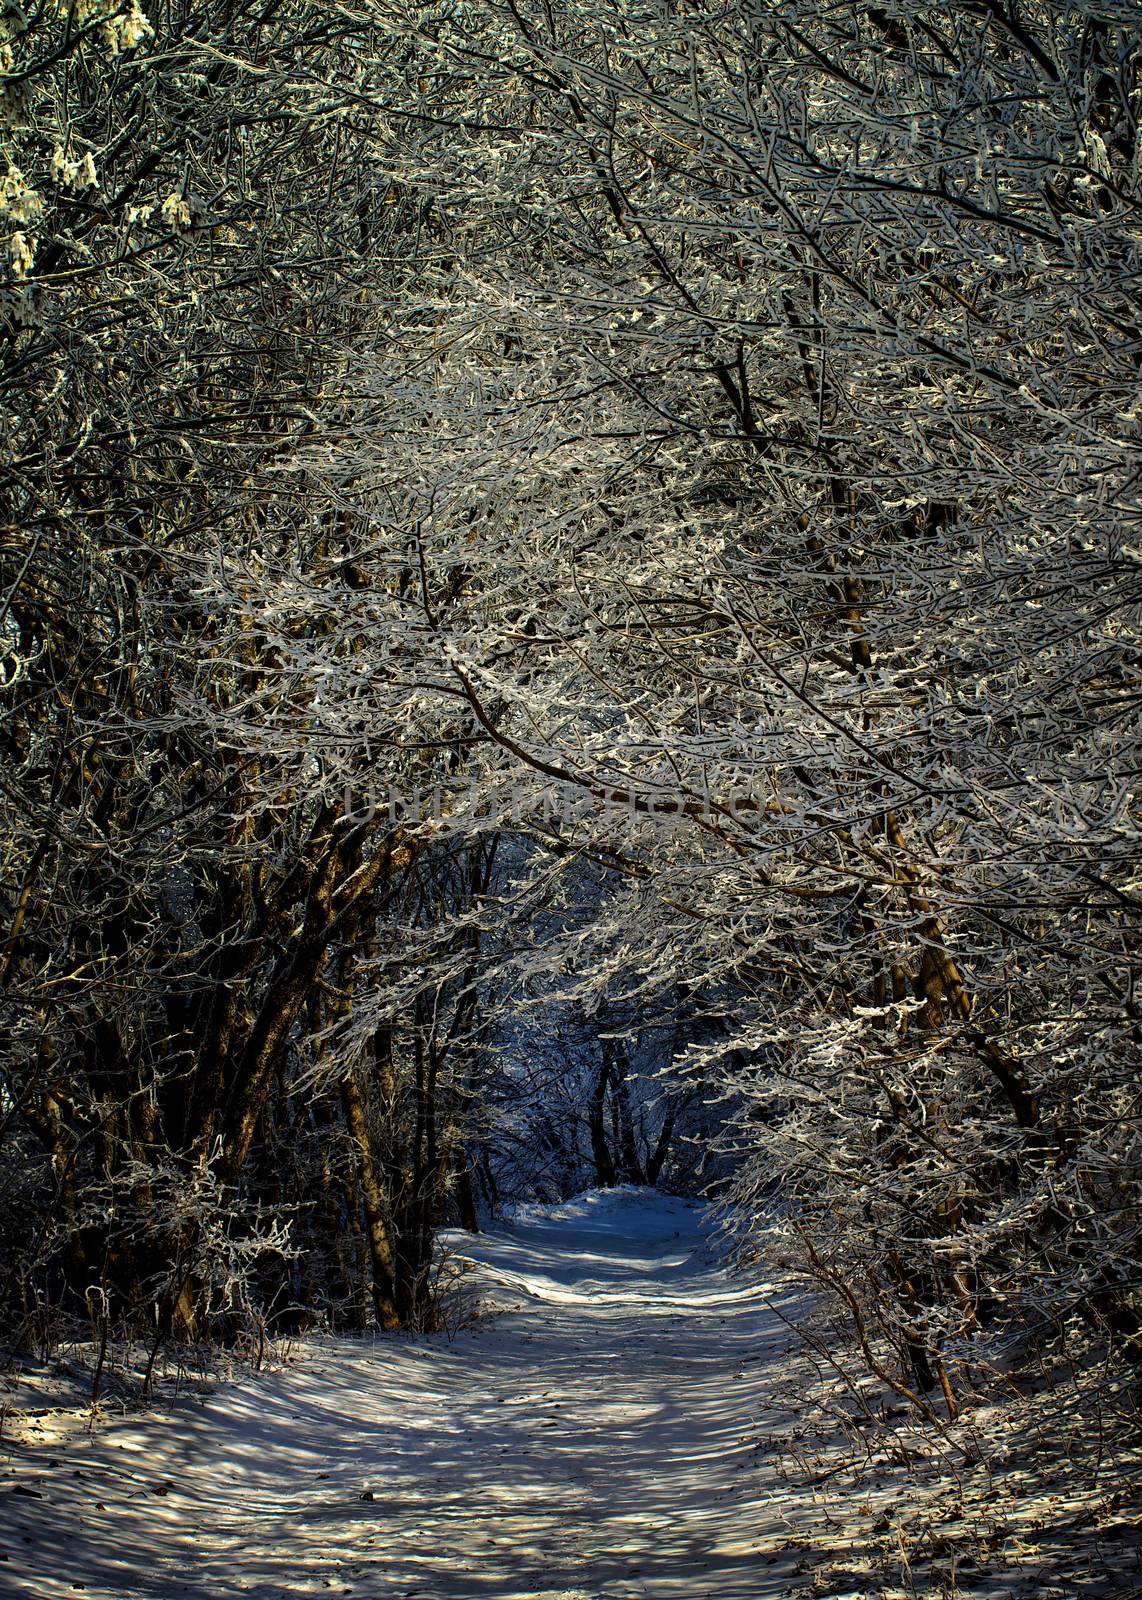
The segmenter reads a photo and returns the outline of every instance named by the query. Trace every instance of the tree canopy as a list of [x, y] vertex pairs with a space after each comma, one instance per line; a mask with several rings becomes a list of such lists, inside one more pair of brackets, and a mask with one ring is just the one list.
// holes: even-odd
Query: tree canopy
[[675, 1180], [695, 1182], [702, 1142], [717, 1141], [719, 1180], [747, 1219], [782, 1209], [792, 1256], [840, 1301], [866, 1358], [922, 1410], [957, 1411], [958, 1364], [974, 1340], [1070, 1338], [1138, 1360], [1137, 825], [1142, 34], [1132, 5], [733, 4], [290, 4], [274, 7], [90, 8], [9, 21], [7, 400], [12, 518], [5, 536], [5, 1119], [13, 1320], [84, 1298], [187, 1331], [224, 1309], [353, 1304], [389, 1325], [423, 1316], [434, 1228], [455, 1204], [468, 1217], [532, 1081], [569, 1084], [574, 1137], [546, 1122], [563, 1181], [647, 1173], [682, 1112], [695, 1144]]

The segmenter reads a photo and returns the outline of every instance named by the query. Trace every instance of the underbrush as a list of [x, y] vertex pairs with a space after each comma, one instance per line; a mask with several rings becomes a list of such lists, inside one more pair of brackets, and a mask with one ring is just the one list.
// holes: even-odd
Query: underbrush
[[790, 1485], [809, 1487], [819, 1512], [811, 1537], [792, 1532], [788, 1547], [803, 1549], [798, 1568], [806, 1581], [799, 1595], [850, 1593], [892, 1600], [1135, 1600], [1142, 1592], [1142, 1413], [1137, 1374], [1114, 1363], [1106, 1350], [1074, 1331], [1034, 1351], [974, 1351], [970, 1372], [960, 1367], [966, 1403], [956, 1421], [934, 1425], [903, 1404], [892, 1390], [863, 1370], [849, 1331], [819, 1307], [798, 1330], [804, 1336], [773, 1407], [798, 1419], [782, 1436], [780, 1470]]

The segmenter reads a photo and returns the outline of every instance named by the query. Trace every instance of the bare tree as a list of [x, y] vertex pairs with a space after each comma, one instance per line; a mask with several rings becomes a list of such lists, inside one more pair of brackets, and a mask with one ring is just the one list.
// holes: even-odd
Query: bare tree
[[[6, 126], [2, 196], [5, 528], [2, 536], [4, 1028], [0, 1098], [6, 1154], [5, 1318], [92, 1302], [165, 1331], [199, 1332], [262, 1263], [271, 1302], [295, 1285], [287, 1227], [314, 1242], [307, 1168], [283, 1191], [272, 1150], [290, 1113], [287, 1069], [298, 1033], [350, 934], [375, 914], [418, 850], [383, 819], [350, 817], [342, 793], [322, 792], [306, 763], [234, 736], [236, 707], [274, 723], [307, 711], [238, 603], [220, 612], [216, 595], [264, 570], [345, 581], [345, 528], [309, 503], [309, 485], [275, 470], [313, 426], [346, 343], [367, 328], [399, 221], [373, 157], [374, 130], [355, 121], [355, 85], [367, 57], [379, 71], [384, 42], [358, 21], [304, 3], [262, 8], [189, 4], [150, 18], [137, 4], [8, 12], [4, 48]], [[326, 1133], [334, 1169], [348, 1137], [339, 1116]], [[341, 1210], [361, 1211], [361, 1192], [350, 1185]]]
[[353, 376], [356, 447], [311, 457], [333, 494], [365, 508], [402, 556], [379, 561], [368, 611], [385, 588], [386, 677], [374, 690], [377, 725], [414, 705], [427, 724], [458, 703], [479, 725], [488, 793], [509, 773], [533, 810], [562, 809], [564, 842], [613, 853], [631, 884], [596, 927], [588, 994], [621, 971], [632, 995], [680, 980], [737, 993], [731, 1036], [702, 1053], [744, 1097], [742, 1200], [781, 1173], [813, 1238], [803, 1259], [898, 1350], [910, 1384], [956, 1399], [946, 1351], [978, 1328], [1094, 1325], [1127, 1356], [1138, 1346], [1132, 777], [1136, 736], [1138, 225], [1139, 29], [1120, 7], [817, 9], [788, 3], [639, 17], [596, 3], [561, 8], [474, 6], [432, 15], [382, 8], [416, 65], [385, 159], [394, 185], [422, 208], [421, 278]]
[[[531, 906], [471, 882], [486, 841], [511, 828], [608, 871], [595, 914], [516, 933], [497, 1006], [527, 986], [558, 1004], [664, 1011], [674, 994], [719, 1023], [678, 1053], [679, 1081], [717, 1085], [735, 1108], [739, 1203], [760, 1206], [779, 1179], [792, 1201], [791, 1247], [846, 1308], [866, 1349], [931, 1415], [935, 1388], [956, 1411], [955, 1353], [978, 1335], [1079, 1329], [1131, 1362], [1138, 1353], [1136, 859], [1138, 414], [1139, 26], [1121, 5], [813, 7], [790, 0], [634, 17], [620, 4], [412, 6], [379, 2], [324, 11], [190, 13], [161, 41], [135, 11], [44, 23], [37, 71], [59, 118], [75, 71], [95, 109], [71, 136], [28, 131], [7, 179], [15, 474], [5, 630], [12, 733], [8, 918], [13, 1021], [4, 1104], [22, 1183], [52, 1185], [72, 1218], [96, 1192], [145, 1211], [160, 1172], [289, 1201], [264, 1160], [304, 1083], [331, 1229], [342, 1205], [381, 1321], [409, 1316], [456, 1152], [487, 1032], [489, 935]], [[200, 1232], [179, 1224], [127, 1294], [137, 1303], [161, 1277], [171, 1318], [211, 1299]], [[622, 1030], [610, 1030], [595, 1121], [612, 1165], [648, 1175], [623, 1098]], [[89, 1256], [117, 1231], [70, 1229]]]

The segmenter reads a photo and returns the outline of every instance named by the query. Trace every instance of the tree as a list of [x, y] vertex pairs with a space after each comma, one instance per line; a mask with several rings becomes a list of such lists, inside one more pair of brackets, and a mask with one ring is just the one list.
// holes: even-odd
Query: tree
[[975, 1328], [1069, 1326], [1085, 1316], [1127, 1354], [1137, 1346], [1136, 1009], [1132, 990], [1136, 532], [1139, 29], [1118, 5], [996, 7], [664, 8], [652, 17], [593, 2], [569, 7], [380, 8], [412, 62], [385, 163], [392, 182], [423, 217], [418, 287], [353, 375], [354, 445], [305, 455], [332, 495], [362, 507], [390, 542], [376, 554], [367, 612], [388, 592], [383, 637], [407, 639], [373, 689], [378, 726], [412, 706], [428, 722], [459, 704], [479, 724], [487, 786], [510, 779], [526, 811], [559, 810], [561, 846], [608, 851], [629, 875], [630, 891], [596, 927], [586, 993], [620, 973], [629, 996], [676, 984], [737, 995], [730, 1037], [695, 1054], [743, 1097], [743, 1202], [780, 1171], [800, 1210], [807, 1266], [899, 1349], [908, 1385], [940, 1384], [956, 1409], [946, 1351]]
[[[1136, 720], [1139, 27], [1117, 3], [814, 8], [794, 1], [635, 13], [625, 4], [413, 6], [371, 0], [357, 8], [192, 15], [169, 44], [104, 39], [159, 126], [162, 179], [150, 211], [152, 125], [97, 150], [60, 145], [60, 218], [72, 218], [113, 151], [126, 174], [85, 224], [57, 224], [69, 262], [105, 239], [92, 307], [36, 333], [57, 249], [28, 244], [48, 143], [7, 184], [20, 409], [24, 466], [6, 641], [17, 702], [9, 922], [17, 1007], [5, 1104], [20, 1177], [54, 1183], [74, 1215], [112, 1174], [137, 1214], [159, 1170], [267, 1199], [282, 1217], [292, 1202], [267, 1155], [302, 1083], [328, 1194], [353, 1219], [380, 1320], [410, 1316], [430, 1236], [503, 1009], [526, 993], [592, 1015], [704, 1018], [671, 1071], [734, 1107], [738, 1202], [760, 1206], [779, 1179], [792, 1202], [791, 1249], [849, 1313], [867, 1354], [931, 1416], [934, 1388], [956, 1410], [955, 1352], [970, 1335], [1085, 1329], [1123, 1359], [1137, 1358], [1137, 1010], [1133, 984]], [[622, 1028], [601, 1026], [595, 1157], [646, 1172], [623, 1099]], [[566, 862], [603, 868], [592, 914], [521, 924]], [[211, 1303], [195, 1227], [161, 1236], [166, 1301]], [[491, 840], [512, 832], [544, 845], [509, 896], [477, 867]], [[130, 354], [135, 447], [117, 432], [108, 347]], [[162, 322], [151, 346], [120, 303], [145, 271]], [[97, 48], [67, 20], [41, 71], [58, 75]], [[98, 412], [50, 364], [78, 326], [77, 373], [103, 397]], [[51, 567], [35, 519], [63, 529], [75, 566]], [[197, 355], [173, 374], [158, 358], [185, 327]]]
[[[29, 1327], [61, 1305], [193, 1335], [242, 1296], [257, 1264], [272, 1306], [298, 1286], [287, 1234], [316, 1238], [304, 1148], [298, 1151], [291, 1194], [272, 1156], [282, 1128], [324, 1127], [316, 1162], [327, 1194], [352, 1133], [321, 1104], [300, 1117], [289, 1099], [290, 1058], [354, 927], [375, 917], [420, 848], [382, 818], [351, 819], [343, 795], [314, 784], [310, 756], [271, 749], [273, 727], [289, 717], [300, 731], [312, 709], [254, 631], [239, 591], [268, 569], [317, 587], [342, 566], [344, 530], [277, 468], [314, 424], [347, 342], [368, 327], [398, 225], [368, 123], [355, 120], [356, 81], [385, 57], [385, 41], [350, 18], [304, 2], [263, 8], [190, 2], [150, 17], [138, 4], [100, 3], [6, 15], [4, 52], [6, 124], [1, 218], [5, 529], [3, 540], [4, 1035], [0, 1055], [5, 1180], [5, 1322]], [[265, 719], [255, 739], [240, 738], [245, 711]], [[353, 1184], [342, 1197], [350, 1218], [365, 1205]]]

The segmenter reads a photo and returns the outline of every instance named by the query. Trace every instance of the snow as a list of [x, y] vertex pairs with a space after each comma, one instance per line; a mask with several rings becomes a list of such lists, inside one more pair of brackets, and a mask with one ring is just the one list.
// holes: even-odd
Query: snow
[[772, 1490], [750, 1471], [768, 1360], [787, 1336], [755, 1287], [735, 1282], [710, 1248], [711, 1222], [700, 1210], [671, 1197], [620, 1190], [555, 1207], [520, 1210], [505, 1231], [449, 1241], [475, 1264], [484, 1316], [452, 1338], [333, 1340], [310, 1344], [298, 1366], [246, 1378], [207, 1400], [120, 1420], [72, 1441], [61, 1466], [58, 1440], [18, 1450], [8, 1464], [9, 1478], [45, 1498], [0, 1493], [0, 1592], [49, 1600], [81, 1591], [93, 1597], [361, 1595], [507, 1600], [576, 1600], [647, 1595], [728, 1600], [786, 1592], [787, 1563], [757, 1555], [763, 1535], [784, 1527]]
[[[588, 1194], [564, 1205], [518, 1207], [505, 1228], [475, 1237], [451, 1234], [447, 1245], [470, 1269], [465, 1303], [478, 1291], [480, 1315], [450, 1336], [308, 1340], [295, 1363], [160, 1411], [117, 1417], [87, 1431], [49, 1418], [9, 1439], [0, 1487], [0, 1595], [55, 1600], [78, 1593], [104, 1600], [342, 1595], [381, 1600], [764, 1600], [770, 1596], [903, 1596], [875, 1576], [874, 1535], [891, 1521], [901, 1494], [900, 1474], [882, 1473], [857, 1496], [848, 1493], [833, 1440], [805, 1428], [804, 1379], [784, 1319], [799, 1311], [787, 1292], [733, 1275], [719, 1253], [715, 1221], [697, 1206], [655, 1193], [625, 1189]], [[1025, 1564], [971, 1594], [1049, 1595]], [[925, 1586], [913, 1574], [908, 1594], [969, 1593]]]

